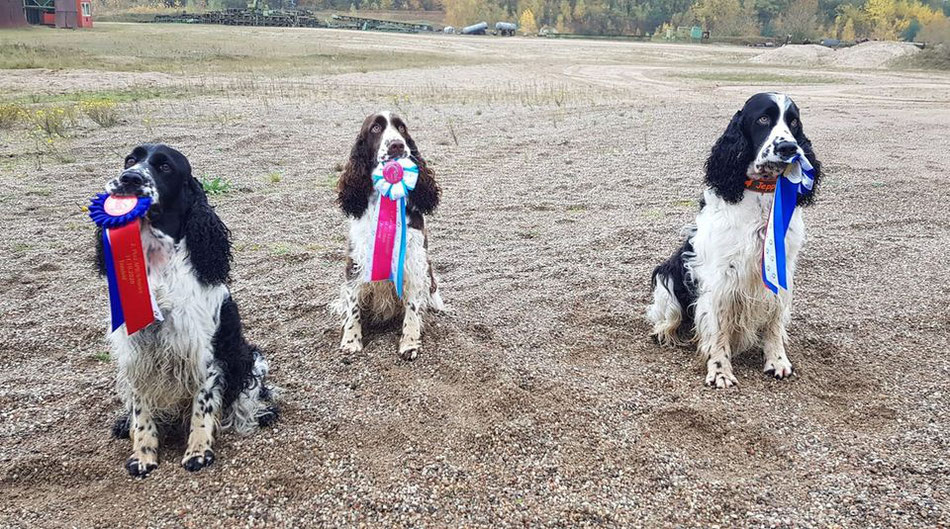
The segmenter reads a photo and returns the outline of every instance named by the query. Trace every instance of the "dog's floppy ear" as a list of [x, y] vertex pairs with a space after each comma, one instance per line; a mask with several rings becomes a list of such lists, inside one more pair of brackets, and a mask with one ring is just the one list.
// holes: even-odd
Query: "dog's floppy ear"
[[717, 195], [728, 203], [737, 203], [743, 198], [744, 186], [748, 168], [754, 157], [750, 143], [743, 133], [741, 127], [742, 112], [738, 111], [733, 117], [727, 128], [714, 145], [705, 165], [706, 172], [705, 181], [714, 190]]
[[426, 162], [419, 152], [413, 139], [407, 134], [404, 135], [411, 154], [419, 169], [419, 176], [415, 187], [409, 195], [408, 201], [409, 207], [423, 214], [429, 214], [437, 208], [440, 200], [441, 190], [438, 184], [435, 180], [434, 173], [428, 166]]
[[337, 202], [344, 213], [355, 218], [361, 217], [368, 206], [368, 200], [373, 190], [371, 173], [375, 165], [375, 153], [371, 152], [372, 147], [368, 139], [369, 128], [365, 123], [351, 150], [350, 157], [338, 182], [337, 189], [338, 194]]
[[104, 277], [106, 275], [105, 254], [103, 239], [103, 232], [101, 226], [96, 226], [95, 231], [96, 245], [94, 261], [99, 275]]
[[191, 263], [201, 283], [208, 285], [222, 284], [229, 281], [230, 265], [232, 257], [231, 250], [230, 232], [213, 210], [200, 183], [195, 178], [190, 177], [189, 193], [191, 200], [184, 222], [183, 231]]
[[814, 184], [811, 191], [806, 194], [799, 194], [797, 200], [797, 206], [808, 206], [814, 203], [817, 194], [819, 190], [820, 182], [822, 175], [822, 165], [814, 152], [811, 142], [804, 133], [800, 127], [795, 139], [804, 152], [806, 157], [814, 168], [815, 172], [814, 177]]

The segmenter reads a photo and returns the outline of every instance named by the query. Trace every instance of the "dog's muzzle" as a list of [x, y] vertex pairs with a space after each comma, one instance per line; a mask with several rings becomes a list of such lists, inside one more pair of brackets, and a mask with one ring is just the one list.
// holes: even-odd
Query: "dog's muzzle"
[[135, 169], [125, 170], [117, 179], [112, 181], [108, 187], [107, 191], [111, 194], [133, 196], [150, 196], [152, 187], [150, 177], [143, 172]]

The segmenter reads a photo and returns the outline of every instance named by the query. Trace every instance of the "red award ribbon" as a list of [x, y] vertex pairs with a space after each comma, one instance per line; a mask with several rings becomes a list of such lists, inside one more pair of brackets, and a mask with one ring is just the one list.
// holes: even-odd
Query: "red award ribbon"
[[140, 221], [136, 220], [123, 226], [107, 230], [110, 244], [119, 298], [125, 320], [127, 334], [131, 335], [155, 321], [148, 283], [146, 266], [140, 231]]

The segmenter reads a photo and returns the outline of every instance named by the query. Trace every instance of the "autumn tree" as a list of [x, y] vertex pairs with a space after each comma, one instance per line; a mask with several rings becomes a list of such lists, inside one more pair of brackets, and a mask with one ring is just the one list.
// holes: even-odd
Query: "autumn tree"
[[537, 35], [538, 31], [537, 23], [534, 14], [531, 9], [525, 9], [519, 18], [519, 29], [523, 35]]
[[752, 0], [699, 0], [692, 8], [695, 17], [702, 22], [703, 26], [713, 34], [720, 36], [742, 36], [758, 34], [758, 26], [755, 19]]
[[794, 0], [775, 22], [774, 27], [777, 33], [781, 35], [791, 35], [792, 40], [798, 42], [815, 39], [819, 35], [818, 9], [818, 0]]

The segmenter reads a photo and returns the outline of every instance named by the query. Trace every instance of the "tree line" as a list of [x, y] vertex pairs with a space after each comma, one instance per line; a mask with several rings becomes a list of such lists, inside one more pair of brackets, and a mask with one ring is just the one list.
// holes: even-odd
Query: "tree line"
[[[261, 0], [272, 7], [298, 7], [315, 10], [358, 11], [391, 11], [398, 10], [443, 12], [446, 24], [460, 27], [484, 21], [491, 25], [499, 21], [516, 22], [523, 34], [535, 34], [542, 28], [564, 33], [587, 35], [631, 35], [664, 34], [670, 29], [698, 26], [715, 37], [737, 37], [760, 36], [784, 39], [789, 34], [794, 42], [805, 42], [827, 37], [848, 41], [857, 41], [866, 39], [950, 42], [950, 0]], [[244, 7], [248, 0], [185, 0], [189, 5], [204, 4], [207, 8]], [[183, 0], [164, 0], [177, 3]]]

